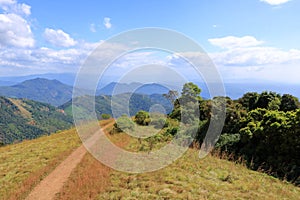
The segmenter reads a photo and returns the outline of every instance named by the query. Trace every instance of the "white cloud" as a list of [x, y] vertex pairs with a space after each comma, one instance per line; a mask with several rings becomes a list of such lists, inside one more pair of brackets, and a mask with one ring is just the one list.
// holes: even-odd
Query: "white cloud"
[[290, 62], [294, 60], [300, 60], [300, 50], [295, 49], [287, 50], [289, 51], [284, 51], [280, 49], [272, 47], [250, 47], [248, 48], [239, 48], [218, 53], [211, 54], [211, 56], [217, 64], [237, 66], [252, 66], [261, 65], [276, 64], [280, 64]]
[[28, 5], [23, 3], [21, 4], [14, 0], [0, 0], [0, 8], [6, 12], [9, 13], [13, 13], [15, 14], [29, 16], [31, 13], [31, 7]]
[[214, 45], [218, 46], [226, 50], [216, 53], [212, 53], [211, 56], [216, 63], [224, 65], [241, 66], [249, 66], [260, 65], [275, 64], [284, 63], [300, 59], [300, 50], [293, 49], [286, 51], [273, 47], [261, 46], [264, 42], [260, 41], [255, 38], [251, 36], [247, 36], [238, 38], [238, 37], [229, 36], [223, 38], [209, 39], [209, 42]]
[[300, 49], [283, 50], [275, 47], [264, 46], [262, 41], [260, 41], [253, 37], [249, 36], [249, 41], [241, 38], [234, 38], [235, 41], [244, 41], [242, 42], [231, 43], [224, 40], [209, 40], [213, 44], [222, 47], [224, 50], [220, 52], [210, 53], [209, 55], [220, 70], [225, 80], [257, 80], [264, 81], [264, 80], [280, 82], [287, 82], [294, 83], [299, 82], [295, 74], [299, 74], [300, 56]]
[[103, 23], [106, 28], [109, 29], [113, 26], [112, 25], [110, 21], [111, 21], [111, 19], [107, 17], [105, 17]]
[[10, 13], [12, 14], [0, 14], [0, 48], [13, 46], [18, 47], [33, 47], [35, 42], [33, 38], [33, 36], [29, 23], [23, 18], [18, 15], [14, 14]]
[[228, 37], [219, 38], [215, 38], [207, 40], [212, 44], [212, 45], [220, 47], [224, 49], [230, 49], [242, 47], [246, 47], [257, 46], [265, 42], [261, 41], [259, 41], [255, 38], [252, 36], [237, 37], [233, 36], [226, 36]]
[[276, 5], [274, 6], [286, 3], [290, 1], [291, 0], [261, 0], [259, 1], [264, 2], [271, 5]]
[[76, 45], [77, 43], [74, 39], [70, 37], [70, 35], [59, 29], [57, 30], [46, 28], [44, 32], [44, 38], [50, 43], [56, 46], [61, 47], [70, 47]]

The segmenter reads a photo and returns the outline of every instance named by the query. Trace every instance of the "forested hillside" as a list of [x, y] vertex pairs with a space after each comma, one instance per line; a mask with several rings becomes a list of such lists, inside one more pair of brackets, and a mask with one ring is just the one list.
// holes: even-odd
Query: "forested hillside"
[[72, 118], [63, 113], [64, 111], [47, 104], [25, 99], [14, 99], [10, 98], [0, 97], [0, 144], [7, 144], [24, 140], [25, 139], [31, 139], [36, 138], [44, 134], [48, 134], [61, 130], [67, 129], [71, 127], [73, 123]]
[[[227, 97], [216, 97], [212, 100], [203, 100], [200, 96], [201, 91], [194, 83], [189, 83], [184, 86], [182, 94], [178, 101], [175, 101], [174, 109], [170, 115], [171, 118], [181, 120], [181, 107], [179, 103], [181, 98], [185, 98], [189, 97], [191, 103], [198, 102], [200, 113], [200, 120], [197, 137], [197, 141], [201, 144], [206, 132], [207, 128], [211, 118], [211, 109], [212, 103], [217, 102], [222, 98], [226, 101], [226, 117], [224, 126], [216, 147], [226, 153], [234, 155], [232, 159], [243, 158], [247, 163], [249, 167], [256, 170], [259, 169], [267, 172], [277, 177], [283, 178], [300, 185], [300, 117], [299, 100], [294, 96], [287, 94], [281, 95], [275, 92], [263, 92], [261, 93], [251, 92], [244, 94], [239, 100], [232, 100]], [[194, 115], [191, 111], [190, 115]]]
[[[152, 148], [152, 146], [165, 140], [167, 141], [176, 134], [183, 132], [189, 137], [183, 139], [188, 141], [193, 137], [195, 137], [196, 146], [200, 146], [205, 136], [212, 117], [219, 118], [211, 112], [213, 104], [224, 103], [226, 107], [225, 123], [215, 149], [216, 150], [231, 156], [228, 157], [233, 160], [244, 160], [249, 168], [266, 172], [272, 175], [292, 182], [297, 185], [300, 185], [300, 117], [299, 100], [294, 96], [287, 94], [281, 95], [274, 92], [264, 92], [260, 93], [250, 92], [237, 100], [233, 100], [227, 97], [216, 97], [211, 100], [205, 100], [200, 96], [201, 90], [198, 86], [192, 83], [188, 83], [183, 86], [182, 94], [178, 99], [174, 100], [174, 109], [168, 116], [167, 120], [160, 118], [151, 118], [147, 112], [138, 112], [134, 119], [140, 125], [164, 127], [166, 129], [162, 135], [156, 135], [147, 139], [146, 144]], [[120, 132], [123, 128], [132, 129], [133, 126], [125, 115], [117, 120], [114, 132]], [[180, 121], [187, 128], [183, 130], [178, 125]]]
[[[101, 95], [94, 98], [89, 96], [78, 97], [74, 99], [74, 108], [79, 110], [86, 109], [86, 105], [90, 103], [95, 100], [95, 112], [100, 120], [102, 114], [108, 114], [112, 116], [113, 111], [114, 113], [114, 117], [118, 117], [128, 112], [128, 105], [129, 107], [129, 115], [133, 116], [140, 110], [145, 110], [149, 111], [150, 107], [156, 104], [162, 105], [166, 111], [166, 113], [172, 112], [172, 103], [161, 94], [156, 94], [148, 95], [132, 93], [125, 93], [121, 94], [115, 95], [113, 97], [109, 95]], [[72, 116], [72, 101], [69, 101], [58, 108], [64, 109], [68, 115]], [[81, 115], [82, 119], [86, 119], [90, 116], [85, 116]], [[129, 105], [125, 104], [129, 101]]]

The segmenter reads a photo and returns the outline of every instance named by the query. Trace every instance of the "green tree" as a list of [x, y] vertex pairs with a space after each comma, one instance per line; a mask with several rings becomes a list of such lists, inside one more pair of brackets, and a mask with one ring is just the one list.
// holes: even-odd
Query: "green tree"
[[178, 96], [179, 95], [177, 91], [175, 90], [168, 90], [170, 91], [166, 94], [163, 94], [163, 96], [169, 100], [170, 100], [170, 101], [173, 105]]
[[151, 120], [150, 121], [150, 116], [148, 112], [142, 110], [138, 112], [137, 112], [135, 116], [135, 122], [139, 125], [144, 125], [144, 126], [149, 124]]
[[259, 97], [259, 94], [255, 92], [249, 92], [245, 94], [244, 94], [242, 98], [238, 99], [238, 102], [245, 108], [249, 111], [255, 109], [257, 101]]
[[182, 90], [181, 95], [181, 99], [183, 99], [187, 101], [201, 100], [200, 93], [201, 93], [201, 89], [195, 84], [191, 82], [187, 83], [185, 83]]
[[280, 110], [285, 112], [288, 111], [292, 111], [297, 109], [298, 107], [299, 109], [299, 100], [295, 97], [289, 94], [284, 94], [282, 97], [281, 103], [280, 106]]

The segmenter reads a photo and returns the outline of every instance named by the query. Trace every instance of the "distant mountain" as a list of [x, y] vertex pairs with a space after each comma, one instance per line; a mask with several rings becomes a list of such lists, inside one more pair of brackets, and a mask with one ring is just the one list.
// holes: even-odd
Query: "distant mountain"
[[36, 138], [44, 134], [49, 134], [57, 131], [58, 130], [63, 130], [71, 127], [73, 123], [73, 119], [69, 116], [64, 113], [64, 111], [47, 104], [25, 99], [17, 99], [2, 97], [0, 97], [0, 144], [7, 144], [26, 139], [31, 139]]
[[40, 78], [35, 78], [37, 79], [28, 80], [18, 84], [12, 86], [8, 86], [0, 87], [0, 96], [3, 96], [15, 98], [25, 98], [41, 102], [48, 103], [55, 106], [59, 106], [68, 101], [72, 98], [73, 87], [64, 84], [56, 80], [51, 80]]
[[145, 84], [134, 82], [129, 84], [127, 83], [119, 83], [113, 82], [109, 84], [98, 90], [97, 93], [99, 95], [107, 95], [127, 93], [133, 93], [150, 95], [155, 94], [163, 94], [168, 93], [169, 89], [170, 90], [178, 89], [180, 87], [173, 86], [169, 86], [167, 87], [161, 84], [155, 83]]
[[[74, 85], [75, 77], [76, 79], [76, 74], [74, 73], [49, 73], [45, 74], [36, 74], [24, 76], [18, 76], [4, 77], [0, 77], [0, 85], [2, 81], [5, 82], [14, 83], [10, 85], [14, 85], [25, 81], [28, 80], [39, 78], [47, 79], [52, 80], [54, 79], [59, 81], [67, 85], [71, 85], [70, 86]], [[2, 85], [0, 86], [4, 86], [6, 85]], [[8, 86], [7, 84], [6, 86]]]
[[117, 94], [128, 93], [133, 91], [137, 88], [138, 88], [143, 85], [140, 83], [129, 83], [131, 84], [123, 83], [112, 82], [97, 91], [97, 94], [100, 95], [108, 95]]
[[109, 114], [114, 117], [118, 117], [123, 114], [127, 114], [131, 116], [135, 115], [138, 111], [142, 110], [149, 111], [151, 107], [158, 104], [162, 106], [166, 113], [170, 113], [173, 107], [170, 101], [168, 100], [160, 94], [155, 94], [149, 95], [132, 93], [126, 93], [122, 94], [118, 94], [113, 96], [107, 95], [102, 95], [94, 97], [90, 96], [83, 96], [73, 99], [74, 104], [72, 108], [72, 100], [66, 103], [59, 107], [64, 110], [68, 115], [72, 116], [72, 109], [74, 108], [80, 114], [80, 118], [85, 119], [89, 119], [90, 115], [93, 110], [87, 105], [92, 105], [93, 101], [95, 101], [95, 110], [96, 114], [99, 119], [101, 118], [101, 114]]
[[4, 81], [0, 80], [0, 86], [11, 86], [17, 84], [17, 83], [9, 81]]

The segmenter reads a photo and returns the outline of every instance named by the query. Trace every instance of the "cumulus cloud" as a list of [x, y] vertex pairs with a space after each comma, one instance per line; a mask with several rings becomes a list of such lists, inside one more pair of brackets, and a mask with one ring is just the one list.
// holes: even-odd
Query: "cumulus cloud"
[[0, 14], [0, 48], [7, 47], [33, 47], [35, 42], [33, 38], [33, 36], [29, 23], [23, 18], [18, 15], [11, 13], [9, 14]]
[[31, 13], [31, 6], [28, 5], [23, 3], [21, 4], [14, 0], [0, 0], [0, 8], [4, 11], [8, 13], [12, 13], [22, 15], [29, 16]]
[[29, 47], [33, 47], [35, 42], [33, 36], [31, 29], [30, 24], [26, 18], [28, 16], [31, 14], [31, 7], [25, 3], [21, 4], [14, 0], [0, 0], [0, 10], [4, 11], [0, 15], [0, 48], [15, 47], [23, 47], [21, 48]]
[[284, 51], [280, 49], [272, 47], [251, 47], [247, 48], [238, 48], [222, 52], [216, 53], [210, 55], [217, 64], [236, 66], [253, 66], [258, 65], [279, 64], [291, 62], [295, 60], [300, 60], [300, 50], [295, 49], [287, 50], [289, 51]]
[[255, 37], [247, 36], [238, 38], [238, 37], [229, 36], [223, 38], [209, 39], [209, 42], [214, 45], [222, 48], [226, 50], [219, 52], [210, 54], [214, 61], [218, 64], [236, 66], [251, 66], [258, 65], [277, 64], [289, 62], [295, 60], [300, 60], [300, 50], [295, 49], [291, 49], [287, 51], [284, 51], [278, 48], [265, 46], [260, 46], [265, 42], [257, 40]]
[[[219, 69], [226, 80], [266, 80], [284, 82], [299, 82], [299, 81], [294, 74], [299, 74], [300, 56], [300, 49], [294, 49], [284, 50], [279, 48], [262, 45], [264, 43], [249, 35], [247, 40], [245, 37], [231, 39], [227, 40], [223, 38], [218, 39], [209, 39], [210, 43], [223, 48], [222, 51], [209, 54], [212, 59]], [[229, 41], [240, 41], [238, 42], [227, 42]]]
[[113, 26], [112, 25], [110, 21], [111, 21], [111, 19], [107, 17], [105, 17], [103, 23], [106, 28], [109, 29]]
[[56, 46], [61, 47], [70, 47], [76, 45], [77, 43], [74, 39], [70, 37], [70, 35], [59, 29], [57, 30], [52, 29], [48, 28], [46, 28], [44, 32], [44, 37], [46, 40], [48, 42]]
[[276, 5], [274, 6], [286, 3], [290, 1], [291, 0], [261, 0], [259, 1], [264, 2], [271, 5]]
[[215, 38], [207, 40], [213, 45], [226, 49], [231, 49], [241, 47], [246, 47], [257, 46], [263, 43], [263, 41], [260, 41], [255, 38], [256, 37], [250, 36], [239, 37], [231, 36], [226, 36], [228, 37], [219, 38]]

